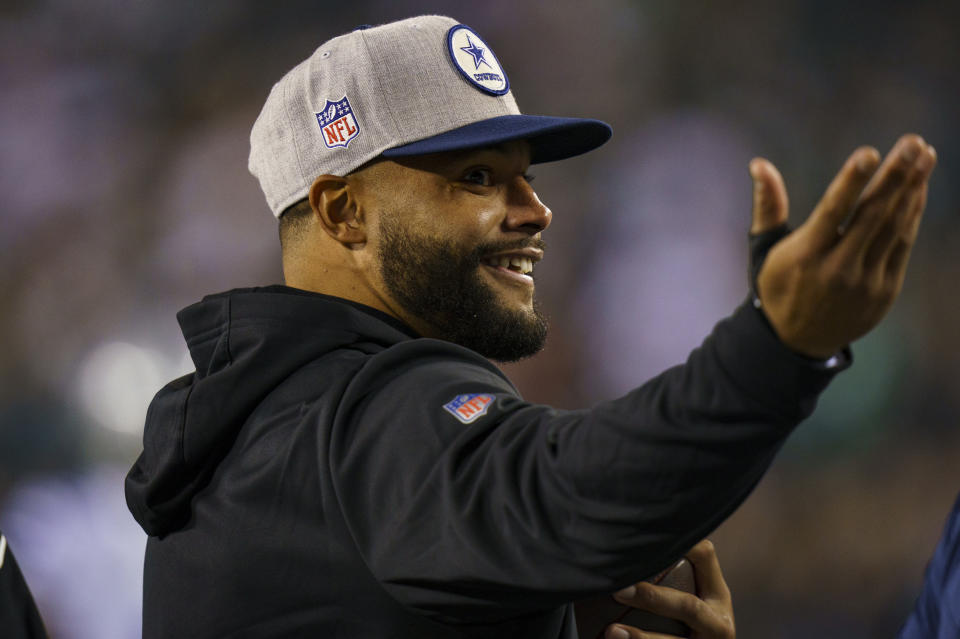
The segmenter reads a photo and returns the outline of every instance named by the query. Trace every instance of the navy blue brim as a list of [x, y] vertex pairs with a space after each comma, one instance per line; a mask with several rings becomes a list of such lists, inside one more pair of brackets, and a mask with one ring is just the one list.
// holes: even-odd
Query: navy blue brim
[[531, 163], [536, 164], [564, 159], [588, 152], [604, 144], [612, 135], [612, 128], [601, 120], [525, 115], [507, 115], [480, 121], [430, 137], [384, 151], [382, 155], [386, 157], [401, 157], [484, 147], [515, 140], [527, 140], [531, 146]]

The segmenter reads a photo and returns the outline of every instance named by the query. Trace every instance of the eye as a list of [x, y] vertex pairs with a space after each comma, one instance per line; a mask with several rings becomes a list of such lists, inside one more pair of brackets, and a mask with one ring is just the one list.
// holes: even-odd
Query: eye
[[483, 168], [471, 168], [463, 176], [462, 180], [468, 183], [485, 186], [491, 186], [493, 183], [493, 174], [491, 170]]
[[533, 182], [536, 176], [532, 174], [526, 173], [528, 174], [524, 174], [523, 178], [528, 184]]

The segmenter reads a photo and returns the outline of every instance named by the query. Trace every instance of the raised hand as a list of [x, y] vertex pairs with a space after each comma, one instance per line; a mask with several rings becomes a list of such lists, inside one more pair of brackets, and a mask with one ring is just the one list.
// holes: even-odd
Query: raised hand
[[[909, 257], [926, 203], [928, 181], [936, 162], [936, 151], [918, 135], [908, 134], [899, 139], [881, 165], [879, 153], [871, 147], [860, 147], [849, 157], [806, 222], [771, 248], [757, 278], [758, 293], [765, 315], [784, 345], [801, 354], [824, 360], [873, 328], [885, 315], [901, 290]], [[787, 195], [782, 178], [770, 161], [758, 158], [749, 165], [754, 182], [753, 234], [785, 223], [788, 211]]]

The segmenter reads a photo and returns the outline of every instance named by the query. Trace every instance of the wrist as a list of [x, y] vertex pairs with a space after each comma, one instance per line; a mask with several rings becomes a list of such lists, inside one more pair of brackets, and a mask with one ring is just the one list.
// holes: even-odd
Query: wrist
[[754, 307], [760, 315], [770, 330], [784, 346], [794, 354], [816, 366], [826, 369], [845, 368], [852, 360], [852, 355], [848, 345], [835, 349], [821, 349], [798, 346], [793, 344], [782, 336], [776, 329], [764, 310], [762, 302], [758, 295], [754, 294], [752, 301]]

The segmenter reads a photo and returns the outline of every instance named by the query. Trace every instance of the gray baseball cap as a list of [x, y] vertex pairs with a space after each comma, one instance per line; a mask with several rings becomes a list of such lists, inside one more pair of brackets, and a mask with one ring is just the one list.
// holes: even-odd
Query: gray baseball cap
[[344, 175], [379, 156], [396, 157], [481, 147], [519, 139], [530, 141], [532, 163], [555, 161], [584, 153], [605, 143], [613, 133], [607, 123], [590, 119], [521, 115], [501, 64], [485, 41], [470, 28], [444, 16], [422, 16], [374, 27], [363, 27], [322, 44], [311, 56], [288, 72], [272, 89], [252, 129], [249, 170], [258, 179], [271, 209], [277, 218], [289, 206], [306, 197], [313, 180], [322, 174]]

